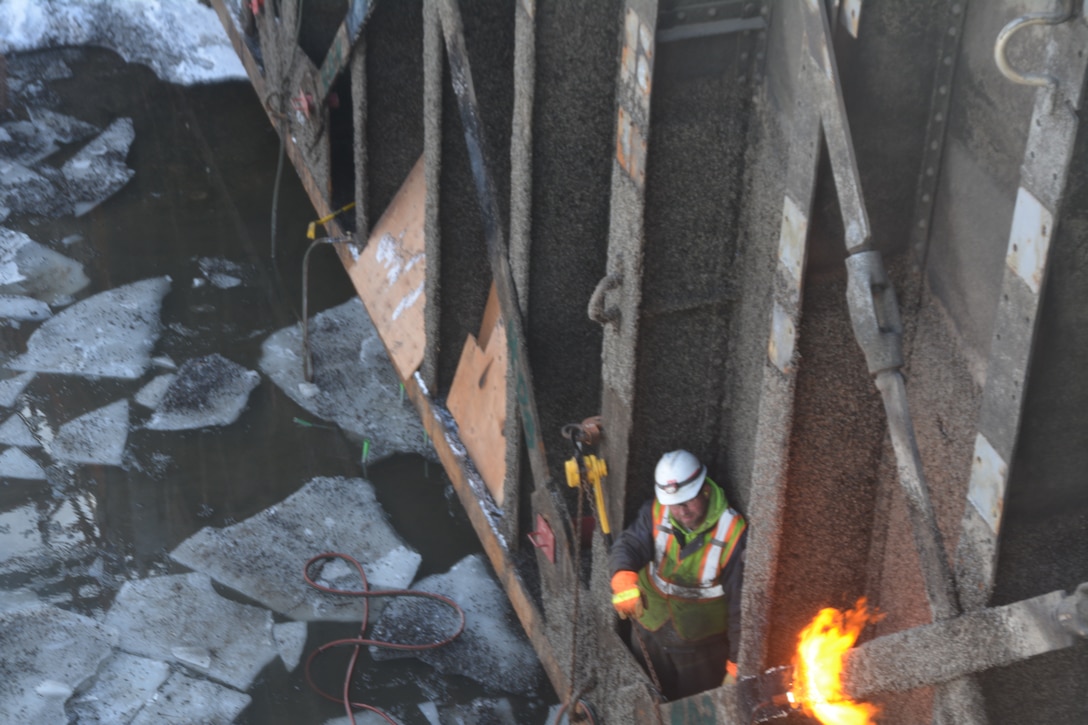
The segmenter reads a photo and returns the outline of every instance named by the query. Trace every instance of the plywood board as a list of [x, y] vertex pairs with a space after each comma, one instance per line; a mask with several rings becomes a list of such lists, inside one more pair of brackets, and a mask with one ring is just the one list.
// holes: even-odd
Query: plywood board
[[420, 158], [373, 230], [365, 248], [348, 268], [348, 273], [374, 324], [402, 380], [409, 378], [422, 362], [426, 337], [424, 323], [426, 264], [424, 242], [424, 215], [426, 192], [423, 157]]
[[457, 424], [462, 442], [490, 492], [498, 505], [502, 506], [506, 458], [505, 422], [506, 404], [507, 340], [496, 289], [492, 284], [479, 337], [468, 336], [447, 399], [447, 406]]

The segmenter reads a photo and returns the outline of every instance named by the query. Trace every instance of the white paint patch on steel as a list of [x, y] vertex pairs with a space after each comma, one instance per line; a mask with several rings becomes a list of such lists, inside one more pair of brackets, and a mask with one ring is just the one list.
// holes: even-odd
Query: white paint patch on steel
[[1053, 215], [1033, 194], [1021, 186], [1018, 191], [1009, 242], [1006, 261], [1009, 268], [1025, 282], [1034, 294], [1039, 294], [1042, 284], [1050, 242], [1053, 232]]
[[1008, 465], [983, 434], [979, 433], [976, 438], [971, 474], [969, 482], [968, 499], [972, 504], [993, 532], [997, 534], [1001, 522], [1008, 471]]

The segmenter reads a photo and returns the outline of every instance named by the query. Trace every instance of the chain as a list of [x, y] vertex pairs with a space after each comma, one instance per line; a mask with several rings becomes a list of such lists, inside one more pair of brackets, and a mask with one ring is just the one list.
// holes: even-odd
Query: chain
[[660, 707], [663, 690], [659, 679], [653, 666], [652, 662], [642, 638], [639, 632], [639, 625], [632, 621], [631, 625], [632, 633], [638, 644], [656, 690], [653, 700], [654, 704], [654, 709], [659, 725], [664, 725]]
[[584, 499], [584, 486], [579, 484], [578, 489], [577, 513], [575, 524], [574, 551], [573, 558], [574, 587], [571, 622], [572, 629], [571, 636], [571, 656], [569, 684], [567, 701], [569, 710], [573, 717], [576, 707], [573, 701], [577, 659], [578, 641], [578, 622], [579, 594], [581, 586], [581, 533]]

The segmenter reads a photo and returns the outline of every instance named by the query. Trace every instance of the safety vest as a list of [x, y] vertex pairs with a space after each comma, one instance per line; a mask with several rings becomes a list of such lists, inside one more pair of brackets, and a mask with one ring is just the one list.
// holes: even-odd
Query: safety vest
[[652, 513], [655, 548], [654, 559], [639, 572], [639, 587], [645, 596], [646, 604], [639, 624], [654, 632], [670, 619], [683, 639], [694, 640], [725, 632], [728, 628], [729, 605], [719, 580], [722, 572], [732, 557], [738, 541], [746, 526], [745, 518], [730, 508], [721, 489], [708, 478], [710, 493], [706, 521], [686, 538], [689, 544], [701, 536], [702, 543], [682, 557], [675, 524], [669, 515], [669, 507], [654, 501]]

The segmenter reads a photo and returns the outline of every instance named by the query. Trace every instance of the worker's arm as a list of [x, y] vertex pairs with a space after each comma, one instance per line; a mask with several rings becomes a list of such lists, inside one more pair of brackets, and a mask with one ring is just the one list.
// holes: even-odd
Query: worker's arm
[[652, 500], [641, 508], [635, 519], [617, 538], [613, 545], [610, 555], [610, 566], [612, 575], [621, 570], [638, 572], [651, 561], [654, 553], [653, 523], [652, 516]]
[[741, 627], [741, 588], [743, 579], [745, 563], [745, 555], [748, 530], [746, 529], [741, 535], [730, 559], [722, 573], [720, 580], [729, 605], [729, 621], [728, 625], [729, 645], [729, 659], [730, 663], [736, 663], [738, 658]]
[[620, 616], [624, 618], [631, 617], [638, 618], [642, 613], [642, 597], [637, 585], [638, 573], [651, 559], [653, 554], [653, 544], [652, 501], [643, 506], [633, 523], [619, 535], [611, 550], [611, 585], [613, 592], [613, 605]]

